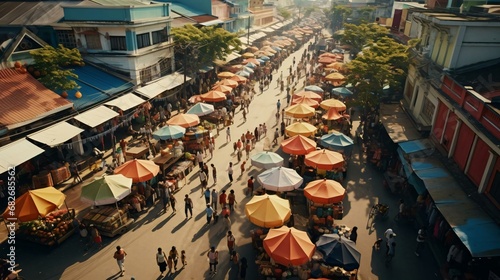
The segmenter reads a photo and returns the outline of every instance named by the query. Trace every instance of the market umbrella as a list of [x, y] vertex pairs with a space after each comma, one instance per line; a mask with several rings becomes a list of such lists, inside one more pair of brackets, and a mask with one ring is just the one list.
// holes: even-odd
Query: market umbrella
[[249, 78], [251, 73], [244, 71], [240, 71], [235, 74], [237, 75], [248, 78], [248, 76]]
[[301, 104], [309, 106], [313, 108], [315, 108], [319, 107], [319, 105], [318, 101], [314, 100], [314, 99], [302, 96], [297, 96], [293, 95], [297, 98], [293, 98], [291, 103], [292, 105]]
[[40, 189], [30, 190], [22, 195], [15, 199], [15, 208], [14, 212], [9, 206], [4, 212], [3, 217], [6, 222], [10, 219], [17, 218], [17, 222], [26, 222], [38, 219], [40, 217], [44, 217], [51, 212], [57, 209], [63, 205], [66, 197], [66, 195], [53, 187], [48, 187]]
[[309, 183], [307, 185], [304, 189], [304, 195], [310, 200], [315, 203], [326, 204], [338, 203], [342, 201], [344, 197], [346, 192], [342, 185], [336, 181], [332, 180], [322, 179], [324, 180], [316, 180]]
[[120, 174], [128, 178], [132, 179], [134, 183], [149, 181], [153, 178], [158, 174], [160, 170], [158, 165], [152, 161], [146, 160], [136, 159], [128, 161], [118, 167], [114, 170], [114, 174]]
[[342, 111], [346, 110], [346, 105], [342, 102], [336, 99], [328, 99], [320, 103], [320, 107], [326, 110], [333, 108], [337, 109], [338, 111]]
[[255, 46], [251, 46], [246, 49], [248, 52], [253, 52], [251, 53], [255, 52], [259, 50], [259, 48]]
[[268, 61], [271, 59], [267, 56], [263, 55], [261, 56], [260, 56], [258, 60], [261, 59], [259, 60]]
[[237, 75], [234, 76], [228, 80], [232, 80], [235, 81], [239, 84], [242, 84], [247, 82], [248, 79], [244, 77]]
[[303, 178], [293, 169], [282, 167], [274, 167], [263, 172], [257, 176], [258, 182], [262, 185], [264, 189], [274, 191], [281, 191], [279, 192], [288, 191], [292, 191], [299, 188], [303, 182]]
[[217, 91], [224, 92], [222, 93], [228, 94], [232, 92], [233, 88], [225, 85], [219, 84], [217, 84], [212, 87], [212, 90]]
[[248, 67], [244, 67], [243, 66], [242, 71], [252, 74], [254, 73], [254, 70]]
[[349, 271], [359, 268], [360, 264], [361, 253], [357, 250], [356, 245], [354, 242], [346, 238], [342, 238], [337, 234], [324, 234], [320, 236], [318, 241], [316, 242], [317, 250], [323, 257], [323, 261], [328, 264], [332, 266], [339, 266]]
[[87, 185], [82, 187], [81, 192], [81, 200], [86, 201], [96, 206], [103, 205], [112, 204], [117, 202], [124, 198], [131, 193], [132, 179], [124, 176], [120, 174], [116, 175], [107, 175], [100, 177], [95, 178], [93, 182]]
[[294, 94], [294, 97], [305, 97], [316, 100], [316, 101], [321, 102], [322, 98], [322, 96], [314, 92], [310, 91], [303, 91]]
[[309, 85], [304, 88], [305, 91], [311, 91], [317, 93], [323, 93], [324, 91], [321, 87], [314, 85]]
[[326, 67], [328, 68], [332, 68], [340, 71], [341, 70], [345, 70], [345, 64], [341, 62], [334, 62], [332, 63], [327, 65]]
[[288, 116], [295, 118], [299, 118], [310, 117], [315, 115], [315, 109], [309, 106], [302, 104], [297, 104], [289, 107], [285, 109], [285, 114]]
[[292, 227], [283, 226], [280, 228], [270, 229], [266, 237], [263, 241], [263, 246], [268, 255], [277, 263], [287, 266], [296, 266], [304, 264], [310, 261], [315, 251], [315, 244], [311, 242], [310, 238], [307, 233], [308, 232], [298, 230]]
[[332, 90], [332, 93], [346, 97], [347, 96], [353, 95], [353, 92], [345, 87], [337, 87]]
[[326, 52], [324, 53], [323, 53], [320, 55], [318, 56], [321, 58], [325, 57], [336, 58], [337, 56], [337, 55], [332, 53]]
[[190, 103], [197, 103], [202, 101], [201, 96], [202, 95], [195, 95], [191, 96], [188, 100]]
[[318, 61], [319, 63], [324, 64], [330, 64], [336, 61], [336, 59], [331, 57], [325, 56], [324, 57], [320, 57]]
[[258, 66], [260, 66], [260, 64], [261, 64], [259, 60], [254, 58], [251, 58], [244, 60], [244, 63], [252, 63]]
[[261, 152], [256, 154], [251, 157], [251, 163], [252, 165], [260, 168], [269, 169], [269, 168], [282, 166], [283, 164], [284, 159], [279, 155], [277, 153], [265, 151], [266, 152]]
[[155, 131], [152, 135], [154, 139], [159, 140], [165, 140], [178, 139], [183, 137], [186, 129], [183, 127], [175, 125], [166, 125], [161, 128]]
[[281, 226], [290, 219], [291, 213], [290, 205], [289, 200], [283, 199], [276, 195], [271, 195], [266, 194], [260, 195], [253, 196], [251, 200], [245, 204], [245, 213], [249, 220], [254, 224], [261, 227], [268, 228], [272, 228], [276, 227]]
[[253, 53], [249, 52], [245, 53], [241, 55], [243, 58], [254, 58], [255, 56]]
[[215, 110], [213, 105], [204, 103], [197, 103], [189, 109], [186, 113], [189, 114], [193, 114], [199, 116], [203, 116], [208, 115], [214, 112]]
[[330, 120], [337, 120], [342, 118], [343, 116], [339, 113], [337, 109], [334, 108], [330, 108], [322, 117], [323, 119]]
[[247, 62], [245, 66], [253, 69], [257, 67], [257, 65], [251, 62]]
[[221, 72], [217, 74], [217, 77], [221, 79], [227, 79], [232, 77], [233, 75], [234, 77], [234, 74], [230, 72], [226, 72], [228, 71], [224, 72]]
[[331, 73], [324, 78], [327, 80], [333, 82], [338, 82], [345, 81], [345, 76], [339, 73]]
[[285, 132], [286, 130], [287, 135], [291, 136], [300, 135], [308, 137], [314, 135], [317, 129], [316, 127], [308, 123], [304, 122], [296, 122], [286, 127]]
[[322, 136], [320, 140], [320, 144], [324, 147], [334, 150], [339, 151], [347, 151], [351, 150], [354, 144], [353, 140], [349, 137], [344, 134], [343, 133], [334, 131], [334, 132]]
[[298, 155], [304, 155], [316, 150], [316, 142], [311, 139], [308, 138], [301, 135], [297, 135], [282, 141], [281, 143], [281, 147], [284, 152], [289, 154]]
[[324, 149], [311, 152], [305, 156], [305, 165], [318, 169], [329, 170], [342, 167], [344, 163], [344, 158], [340, 153]]
[[208, 92], [201, 95], [202, 100], [204, 101], [211, 102], [219, 102], [225, 100], [226, 100], [226, 96], [223, 92], [212, 90]]
[[199, 124], [200, 120], [198, 116], [193, 114], [179, 114], [169, 119], [167, 122], [168, 125], [177, 125], [186, 128], [194, 126]]
[[216, 83], [216, 85], [223, 85], [228, 86], [234, 88], [238, 86], [238, 82], [233, 80], [232, 78], [234, 77], [234, 76], [228, 79], [225, 79]]

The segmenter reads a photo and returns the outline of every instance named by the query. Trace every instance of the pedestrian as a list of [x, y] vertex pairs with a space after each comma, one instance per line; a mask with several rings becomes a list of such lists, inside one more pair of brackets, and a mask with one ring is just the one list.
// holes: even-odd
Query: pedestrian
[[214, 144], [210, 141], [208, 145], [208, 147], [211, 157], [210, 159], [214, 158], [213, 157], [214, 148]]
[[207, 177], [207, 183], [208, 185], [209, 175], [209, 169], [207, 164], [205, 162], [203, 165], [202, 171], [203, 169], [203, 171]]
[[77, 165], [75, 161], [73, 161], [70, 165], [70, 171], [73, 177], [73, 185], [75, 185], [82, 182], [82, 179], [79, 174], [79, 170]]
[[203, 155], [201, 151], [197, 151], [197, 152], [196, 156], [197, 160], [200, 170], [203, 169]]
[[[247, 140], [245, 148], [246, 155], [246, 159], [248, 160], [250, 155], [250, 152], [252, 148], [252, 144], [250, 140]], [[251, 138], [254, 139], [254, 137]]]
[[236, 202], [234, 190], [230, 190], [230, 193], [227, 198], [228, 199], [229, 209], [232, 211], [234, 211], [234, 205]]
[[224, 231], [230, 231], [231, 229], [231, 221], [228, 214], [227, 213], [224, 217], [223, 215], [223, 219]]
[[217, 207], [218, 203], [218, 193], [216, 189], [214, 188], [213, 187], [211, 194], [211, 205], [216, 212], [218, 205]]
[[206, 204], [210, 205], [210, 203], [211, 193], [209, 189], [208, 188], [204, 191], [204, 195]]
[[265, 123], [262, 124], [264, 136], [267, 136], [267, 127]]
[[169, 255], [167, 259], [167, 265], [169, 269], [168, 273], [166, 274], [170, 274], [172, 270], [173, 266], [173, 258]]
[[227, 242], [228, 250], [230, 254], [233, 252], [235, 245], [235, 238], [232, 232], [233, 231], [228, 231], [227, 234], [226, 238]]
[[242, 176], [245, 170], [245, 168], [246, 160], [245, 162], [244, 160], [240, 166], [241, 171], [240, 178]]
[[91, 224], [90, 227], [90, 232], [92, 239], [93, 243], [95, 243], [98, 247], [98, 249], [101, 249], [103, 245], [102, 244], [102, 237], [100, 233], [96, 227], [94, 226], [96, 225]]
[[394, 256], [395, 254], [396, 245], [395, 238], [394, 234], [391, 234], [388, 243], [387, 261], [388, 262], [390, 262]]
[[176, 198], [175, 198], [173, 193], [170, 193], [170, 199], [169, 197], [170, 203], [170, 204], [172, 207], [173, 212], [175, 215], [176, 211], [176, 207], [175, 209], [176, 202]]
[[231, 136], [230, 127], [227, 127], [226, 132], [226, 142], [230, 142], [231, 140]]
[[257, 126], [254, 131], [254, 135], [257, 142], [258, 141], [260, 140], [259, 136], [260, 136], [259, 132], [259, 128]]
[[236, 144], [237, 144], [237, 150], [241, 150], [243, 145], [243, 142], [245, 141], [245, 137], [243, 134], [242, 138], [243, 140], [239, 139], [238, 140]]
[[172, 246], [172, 247], [169, 253], [169, 256], [172, 257], [174, 270], [175, 272], [177, 269], [178, 259], [179, 255], [178, 251], [177, 251], [175, 246]]
[[221, 206], [221, 208], [222, 208], [226, 207], [227, 201], [227, 199], [226, 190], [222, 190], [221, 194], [219, 196], [219, 202]]
[[246, 116], [246, 112], [244, 109], [242, 113], [243, 117], [245, 123], [247, 119]]
[[279, 132], [277, 127], [274, 134], [273, 143], [273, 144], [277, 145], [278, 144]]
[[213, 165], [215, 164], [211, 164], [212, 169], [212, 173], [214, 184], [213, 182], [214, 186], [217, 182], [217, 171], [215, 166]]
[[205, 212], [206, 210], [207, 225], [209, 225], [213, 216], [213, 212], [214, 212], [209, 203], [206, 206]]
[[207, 256], [209, 260], [209, 265], [210, 273], [216, 274], [217, 273], [218, 255], [218, 251], [214, 248], [216, 247], [212, 246], [207, 254]]
[[213, 214], [214, 224], [215, 224], [217, 223], [219, 218], [219, 214], [218, 214], [217, 210], [214, 210]]
[[236, 251], [232, 251], [230, 254], [230, 265], [232, 270], [235, 269], [239, 269], [239, 256], [237, 252]]
[[193, 203], [191, 199], [188, 194], [186, 194], [184, 199], [185, 205], [185, 210], [186, 220], [188, 217], [188, 211], [190, 214], [191, 219], [192, 217], [192, 215]]
[[243, 280], [244, 280], [246, 276], [246, 272], [248, 267], [247, 260], [244, 256], [240, 261], [240, 279]]
[[281, 101], [279, 99], [276, 104], [277, 108], [278, 113], [280, 110], [281, 105]]
[[156, 261], [161, 273], [160, 275], [163, 276], [163, 274], [166, 270], [167, 266], [166, 260], [167, 262], [167, 257], [165, 253], [162, 250], [162, 248], [158, 248], [158, 250], [156, 256]]
[[246, 194], [251, 196], [253, 195], [254, 185], [254, 177], [252, 176], [248, 179], [247, 184], [247, 190]]
[[234, 154], [238, 151], [238, 147], [237, 142], [234, 142], [233, 145], [233, 154]]
[[287, 91], [286, 100], [288, 106], [290, 103], [291, 97], [290, 92], [290, 88], [287, 88]]
[[123, 249], [119, 246], [117, 246], [114, 255], [114, 259], [116, 259], [118, 266], [120, 270], [121, 276], [123, 276], [125, 272], [124, 262], [127, 255], [127, 254], [124, 249]]
[[207, 176], [203, 170], [200, 170], [199, 172], [199, 176], [201, 184], [201, 190], [202, 196], [204, 191], [207, 186]]
[[229, 164], [229, 167], [227, 168], [228, 176], [231, 184], [233, 181], [233, 165], [231, 161]]
[[187, 265], [187, 259], [185, 250], [182, 250], [181, 253], [181, 258], [182, 266], [185, 267], [183, 266]]
[[358, 236], [357, 231], [358, 227], [356, 226], [355, 225], [352, 229], [352, 230], [349, 236], [349, 239], [355, 243], [356, 243], [357, 238]]
[[286, 126], [284, 121], [283, 119], [280, 125], [281, 132], [281, 136], [285, 137], [283, 136], [285, 136]]
[[425, 244], [426, 236], [426, 229], [427, 228], [423, 227], [418, 230], [416, 241], [417, 242], [415, 252], [415, 254], [418, 258], [420, 255], [420, 253], [423, 248]]
[[276, 119], [276, 126], [279, 122], [280, 118], [280, 113], [278, 110], [275, 115]]

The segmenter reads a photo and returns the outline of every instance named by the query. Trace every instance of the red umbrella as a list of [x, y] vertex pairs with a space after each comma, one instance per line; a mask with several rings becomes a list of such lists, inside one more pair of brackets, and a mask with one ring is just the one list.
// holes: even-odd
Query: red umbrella
[[284, 152], [289, 154], [298, 155], [305, 155], [315, 150], [317, 145], [314, 141], [308, 138], [301, 135], [297, 135], [281, 142], [281, 147]]

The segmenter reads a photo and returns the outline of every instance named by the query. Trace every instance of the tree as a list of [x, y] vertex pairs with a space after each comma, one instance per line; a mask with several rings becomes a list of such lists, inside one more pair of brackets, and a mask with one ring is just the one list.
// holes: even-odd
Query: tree
[[341, 30], [344, 26], [344, 24], [347, 19], [353, 12], [353, 11], [350, 7], [338, 5], [334, 3], [330, 9], [324, 9], [323, 11], [328, 19], [330, 19], [331, 26], [330, 26], [333, 31]]
[[349, 24], [345, 24], [344, 32], [341, 38], [341, 42], [345, 44], [351, 45], [354, 53], [358, 52], [366, 45], [370, 43], [375, 42], [380, 39], [388, 36], [388, 30], [383, 27], [373, 23], [374, 24], [363, 24], [359, 25]]
[[78, 77], [69, 66], [72, 65], [84, 66], [84, 62], [78, 49], [69, 49], [60, 44], [57, 49], [49, 45], [47, 45], [42, 48], [30, 52], [35, 62], [32, 73], [40, 82], [53, 91], [68, 90], [79, 88], [78, 84], [73, 80], [78, 78]]
[[285, 21], [291, 18], [292, 16], [291, 12], [286, 8], [284, 7], [277, 7], [277, 12], [279, 16], [283, 18], [284, 22]]

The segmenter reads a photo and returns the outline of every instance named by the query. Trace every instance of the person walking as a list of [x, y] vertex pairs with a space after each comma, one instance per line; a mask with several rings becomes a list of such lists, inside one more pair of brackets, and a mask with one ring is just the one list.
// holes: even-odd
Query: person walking
[[259, 141], [260, 140], [259, 135], [260, 137], [259, 133], [259, 129], [257, 126], [254, 130], [254, 134], [256, 141]]
[[250, 152], [252, 148], [252, 145], [251, 140], [247, 140], [245, 147], [246, 157], [247, 161], [248, 160], [250, 156]]
[[216, 189], [214, 188], [213, 187], [211, 194], [211, 205], [214, 210], [217, 211], [218, 199], [218, 193]]
[[174, 215], [176, 212], [176, 207], [175, 209], [176, 202], [176, 198], [175, 198], [173, 193], [171, 193], [170, 196], [169, 201], [170, 199], [170, 204], [172, 208]]
[[167, 258], [166, 254], [162, 251], [162, 248], [158, 248], [156, 256], [156, 261], [161, 273], [160, 275], [163, 276], [163, 274], [166, 270], [167, 266]]
[[244, 174], [246, 161], [245, 162], [244, 160], [240, 166], [241, 172], [239, 177], [242, 177], [243, 175]]
[[75, 185], [82, 182], [82, 178], [80, 177], [78, 167], [75, 161], [73, 161], [70, 165], [70, 171], [72, 175], [73, 179], [73, 185]]
[[279, 144], [278, 143], [279, 133], [279, 131], [277, 127], [274, 133], [273, 142], [271, 142], [275, 145]]
[[118, 266], [120, 270], [121, 276], [123, 276], [125, 272], [124, 262], [127, 255], [127, 254], [124, 249], [123, 249], [119, 246], [117, 246], [114, 255], [114, 259], [116, 259]]
[[417, 242], [415, 252], [414, 252], [417, 257], [419, 257], [421, 251], [424, 247], [426, 239], [426, 229], [427, 228], [423, 227], [418, 230], [416, 241]]
[[201, 151], [197, 151], [196, 157], [200, 170], [204, 169], [203, 168], [204, 163], [203, 160], [203, 155]]
[[279, 99], [276, 104], [277, 108], [277, 111], [280, 112], [281, 102]]
[[231, 134], [230, 127], [227, 127], [226, 132], [226, 142], [230, 142], [231, 140]]
[[175, 246], [172, 246], [172, 247], [169, 253], [169, 257], [171, 257], [173, 261], [174, 272], [175, 271], [177, 270], [177, 267], [179, 255], [178, 251], [177, 251]]
[[234, 251], [235, 243], [235, 238], [232, 232], [233, 231], [228, 231], [227, 234], [226, 238], [228, 250], [230, 254]]
[[181, 253], [181, 257], [182, 267], [186, 266], [187, 264], [187, 259], [185, 250], [182, 250]]
[[248, 195], [253, 196], [254, 184], [254, 177], [252, 176], [248, 179], [247, 184], [247, 192], [246, 190], [247, 197]]
[[199, 176], [201, 184], [201, 190], [202, 196], [204, 191], [207, 186], [207, 176], [203, 170], [200, 170], [199, 172]]
[[209, 265], [210, 273], [216, 274], [217, 273], [218, 257], [219, 257], [218, 254], [219, 254], [217, 250], [216, 250], [214, 246], [212, 246], [207, 254], [207, 256], [209, 260]]
[[209, 169], [207, 164], [205, 162], [202, 169], [205, 174], [207, 177], [207, 183], [208, 185], [209, 175]]
[[206, 210], [207, 225], [209, 225], [213, 216], [213, 214], [214, 212], [209, 203], [206, 206], [205, 212]]
[[92, 240], [98, 247], [98, 249], [101, 249], [103, 245], [102, 244], [102, 237], [98, 230], [95, 226], [96, 225], [91, 224], [90, 227], [90, 232], [92, 239]]
[[228, 166], [227, 170], [230, 183], [234, 182], [233, 181], [233, 174], [234, 170], [233, 169], [233, 165], [231, 161], [229, 164], [229, 168]]
[[282, 136], [284, 137], [285, 135], [286, 130], [286, 126], [284, 121], [283, 119], [280, 125], [281, 135]]
[[168, 273], [166, 274], [170, 274], [172, 270], [173, 266], [173, 258], [169, 255], [167, 259], [167, 265], [169, 269]]
[[231, 221], [228, 214], [227, 214], [223, 216], [223, 222], [224, 228], [224, 232], [229, 231], [231, 231]]
[[211, 193], [209, 189], [208, 188], [204, 191], [204, 195], [206, 204], [210, 205], [208, 204], [210, 204]]
[[215, 185], [217, 182], [217, 170], [215, 166], [213, 165], [215, 164], [211, 164], [212, 170], [213, 182], [214, 180], [213, 184]]
[[191, 219], [192, 217], [192, 215], [193, 203], [191, 199], [188, 194], [186, 194], [184, 199], [185, 205], [185, 210], [186, 220], [188, 217], [188, 211], [190, 214]]
[[226, 207], [227, 201], [227, 197], [226, 190], [222, 190], [221, 194], [219, 196], [219, 202], [221, 206], [221, 208], [222, 208]]
[[357, 232], [358, 228], [359, 227], [355, 226], [352, 229], [352, 230], [349, 236], [349, 239], [355, 243], [356, 243], [357, 238], [358, 236]]
[[234, 211], [234, 205], [236, 202], [234, 190], [230, 190], [230, 193], [227, 198], [228, 200], [229, 209], [232, 211]]
[[208, 145], [208, 149], [211, 156], [210, 159], [214, 158], [213, 157], [214, 148], [214, 144], [210, 141]]

